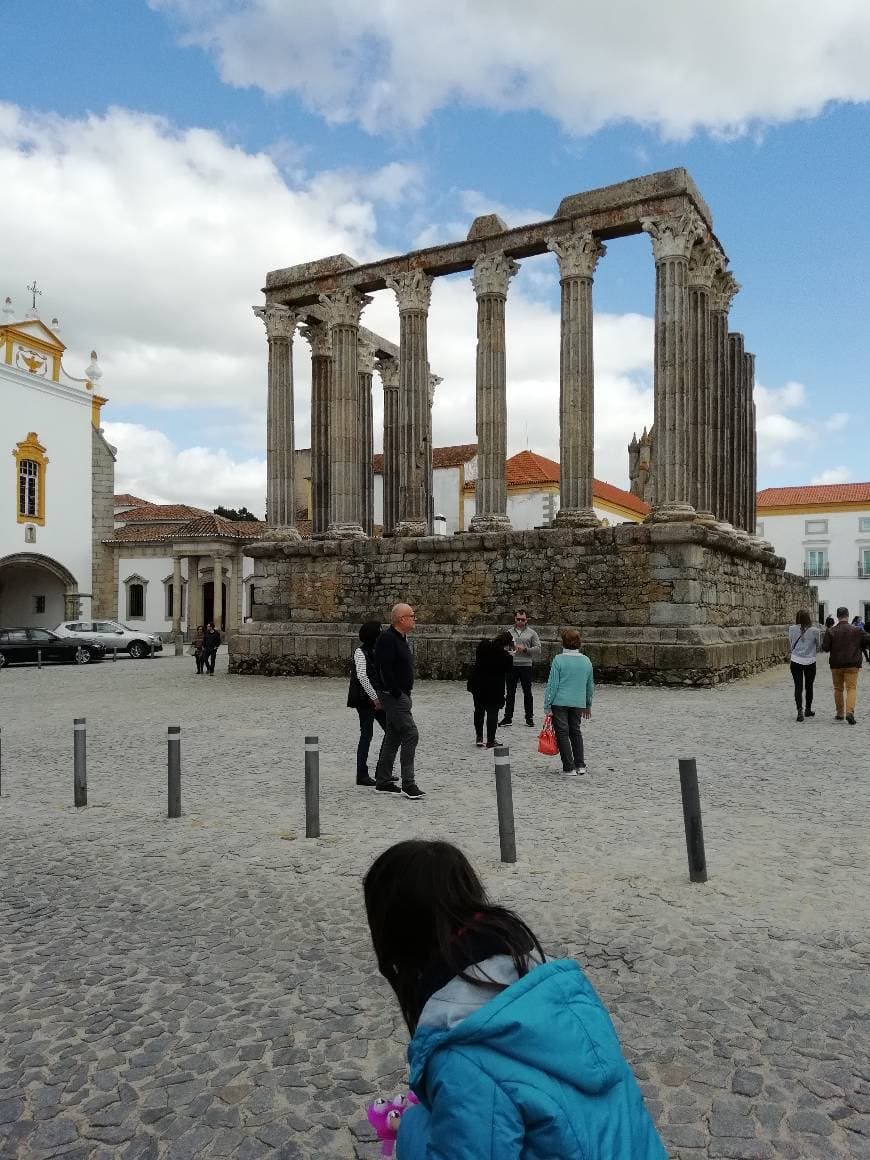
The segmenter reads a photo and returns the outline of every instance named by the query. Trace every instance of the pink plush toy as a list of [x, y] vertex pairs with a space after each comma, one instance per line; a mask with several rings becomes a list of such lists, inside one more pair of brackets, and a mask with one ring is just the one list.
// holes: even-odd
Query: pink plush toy
[[384, 1157], [392, 1157], [402, 1115], [409, 1106], [419, 1102], [414, 1093], [409, 1091], [406, 1095], [399, 1095], [389, 1100], [382, 1098], [376, 1099], [367, 1109], [368, 1120], [375, 1129], [382, 1145], [380, 1154]]

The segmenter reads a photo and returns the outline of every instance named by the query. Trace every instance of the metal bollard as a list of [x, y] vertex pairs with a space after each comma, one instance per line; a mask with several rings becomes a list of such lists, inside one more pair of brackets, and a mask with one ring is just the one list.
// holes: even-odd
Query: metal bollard
[[37, 648], [37, 658], [38, 668], [41, 669], [42, 665], [42, 650]]
[[87, 779], [86, 756], [86, 718], [75, 718], [74, 724], [74, 807], [87, 806]]
[[113, 663], [117, 661], [117, 647], [113, 645], [113, 651], [112, 649], [113, 654], [112, 659]]
[[707, 873], [696, 762], [696, 759], [678, 759], [690, 878], [690, 882], [701, 883], [707, 881]]
[[494, 749], [497, 804], [501, 861], [507, 863], [516, 863], [516, 850], [509, 747], [501, 746]]
[[320, 838], [319, 797], [319, 738], [315, 735], [311, 736], [305, 735], [305, 764], [304, 768], [305, 786], [306, 838]]
[[154, 655], [154, 643], [152, 639], [149, 643], [149, 647], [150, 659], [153, 659]]
[[177, 818], [181, 817], [181, 764], [180, 741], [180, 726], [169, 726], [167, 735], [168, 747], [168, 818]]

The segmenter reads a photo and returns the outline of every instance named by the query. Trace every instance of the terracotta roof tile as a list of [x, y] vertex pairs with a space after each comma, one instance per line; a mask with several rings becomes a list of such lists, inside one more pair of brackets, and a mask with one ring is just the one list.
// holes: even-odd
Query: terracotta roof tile
[[[506, 477], [508, 486], [558, 485], [560, 481], [560, 465], [555, 461], [539, 454], [527, 450], [510, 457], [506, 462]], [[641, 515], [646, 515], [649, 511], [649, 506], [634, 494], [604, 481], [593, 479], [593, 499], [611, 503], [622, 507]], [[465, 490], [472, 491], [475, 485], [472, 480], [465, 485]]]
[[[447, 468], [459, 466], [468, 462], [477, 455], [477, 444], [468, 444], [454, 445], [432, 448], [433, 468]], [[376, 453], [373, 458], [373, 466], [375, 474], [383, 474], [383, 453]]]
[[122, 506], [130, 508], [148, 506], [146, 507], [155, 506], [149, 501], [132, 495], [127, 493], [113, 495], [115, 506]]
[[193, 519], [171, 522], [136, 522], [116, 529], [111, 542], [170, 542], [177, 539], [230, 539], [248, 541], [260, 538], [267, 525], [258, 521], [233, 521], [211, 513], [203, 513]]
[[154, 522], [166, 522], [183, 521], [213, 514], [203, 509], [183, 504], [147, 504], [116, 514], [116, 519], [125, 523]]
[[870, 507], [870, 481], [859, 483], [849, 483], [768, 488], [760, 490], [757, 495], [757, 508], [761, 509], [781, 506], [834, 505], [849, 503], [865, 503]]

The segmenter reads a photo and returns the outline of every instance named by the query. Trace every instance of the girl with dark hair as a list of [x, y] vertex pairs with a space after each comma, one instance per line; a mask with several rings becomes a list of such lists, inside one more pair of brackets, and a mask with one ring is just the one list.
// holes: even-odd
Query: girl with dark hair
[[547, 960], [537, 937], [517, 914], [491, 902], [473, 868], [459, 849], [443, 841], [410, 840], [394, 845], [376, 859], [363, 881], [367, 917], [380, 972], [392, 986], [412, 1037], [408, 1050], [411, 1087], [420, 1102], [404, 1111], [398, 1137], [398, 1160], [648, 1160], [667, 1158], [606, 1011], [575, 960]]
[[[477, 646], [475, 662], [467, 686], [473, 697], [474, 712], [473, 716], [477, 747], [492, 748], [498, 744], [496, 733], [499, 712], [506, 702], [506, 680], [513, 664], [511, 652], [513, 641], [511, 634], [505, 631], [493, 638], [481, 640]], [[486, 721], [486, 742], [483, 735], [484, 720]]]
[[807, 610], [799, 610], [795, 617], [795, 624], [789, 626], [790, 668], [794, 684], [794, 696], [797, 709], [797, 722], [803, 722], [806, 717], [813, 718], [815, 714], [812, 709], [814, 683], [817, 669], [817, 652], [819, 645], [819, 629], [811, 625], [811, 619]]
[[377, 783], [369, 776], [367, 763], [375, 721], [385, 730], [386, 717], [374, 686], [375, 661], [374, 656], [375, 645], [381, 633], [381, 623], [371, 620], [363, 624], [359, 630], [360, 645], [354, 650], [347, 705], [358, 711], [360, 730], [356, 762], [356, 785], [372, 787]]

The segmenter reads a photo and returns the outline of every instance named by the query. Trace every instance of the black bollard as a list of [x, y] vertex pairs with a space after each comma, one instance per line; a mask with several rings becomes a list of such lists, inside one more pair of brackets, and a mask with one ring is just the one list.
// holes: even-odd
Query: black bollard
[[168, 747], [168, 818], [177, 818], [181, 817], [181, 765], [180, 742], [180, 726], [169, 726], [167, 735]]
[[516, 863], [515, 833], [509, 748], [503, 745], [494, 749], [496, 791], [501, 861], [507, 863]]
[[37, 660], [38, 668], [41, 669], [42, 665], [42, 650], [37, 648]]
[[86, 735], [86, 718], [75, 718], [74, 724], [74, 807], [82, 807], [87, 805]]
[[690, 878], [690, 882], [701, 883], [707, 881], [707, 873], [696, 762], [696, 759], [678, 759]]
[[117, 648], [118, 647], [114, 646], [112, 652], [113, 650], [113, 654], [112, 659], [113, 663], [117, 661]]
[[319, 797], [319, 738], [315, 735], [311, 736], [305, 735], [305, 763], [304, 767], [305, 791], [306, 838], [320, 838]]

